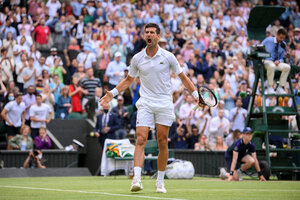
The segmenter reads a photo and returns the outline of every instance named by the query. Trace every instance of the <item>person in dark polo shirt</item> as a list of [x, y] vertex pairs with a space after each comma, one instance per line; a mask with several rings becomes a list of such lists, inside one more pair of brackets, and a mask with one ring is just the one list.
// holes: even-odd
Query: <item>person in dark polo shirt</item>
[[185, 125], [183, 124], [179, 126], [178, 126], [176, 130], [176, 132], [173, 136], [171, 140], [173, 148], [178, 149], [187, 149], [187, 145], [188, 145], [187, 139], [185, 135], [187, 130]]
[[247, 127], [243, 130], [242, 134], [242, 138], [235, 141], [227, 150], [225, 154], [225, 158], [227, 163], [227, 167], [230, 173], [226, 173], [226, 171], [224, 168], [220, 169], [220, 176], [223, 180], [224, 179], [228, 178], [228, 181], [241, 181], [242, 179], [242, 172], [248, 169], [254, 165], [258, 173], [258, 174], [260, 181], [264, 181], [266, 180], [264, 176], [262, 174], [256, 155], [256, 149], [254, 143], [251, 141], [252, 137], [252, 129], [248, 127]]

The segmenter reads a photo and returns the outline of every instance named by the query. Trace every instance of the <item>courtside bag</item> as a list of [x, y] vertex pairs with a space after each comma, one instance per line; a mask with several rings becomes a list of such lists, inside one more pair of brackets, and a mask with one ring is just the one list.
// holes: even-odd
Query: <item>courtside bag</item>
[[166, 166], [166, 175], [168, 179], [191, 179], [194, 177], [195, 171], [193, 164], [189, 161], [180, 160], [176, 160]]

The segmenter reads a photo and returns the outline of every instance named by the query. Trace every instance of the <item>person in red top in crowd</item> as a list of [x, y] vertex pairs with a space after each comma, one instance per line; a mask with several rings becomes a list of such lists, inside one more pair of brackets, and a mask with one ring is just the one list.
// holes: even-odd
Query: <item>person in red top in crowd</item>
[[37, 26], [33, 32], [32, 37], [35, 41], [36, 43], [37, 49], [41, 49], [50, 48], [48, 45], [48, 42], [50, 38], [50, 31], [49, 27], [45, 26], [45, 19], [41, 18], [40, 21], [39, 25]]
[[80, 113], [82, 112], [81, 99], [83, 88], [78, 85], [79, 79], [78, 81], [78, 77], [74, 76], [72, 78], [72, 84], [69, 85], [70, 94], [71, 98], [72, 108], [72, 112], [76, 112]]

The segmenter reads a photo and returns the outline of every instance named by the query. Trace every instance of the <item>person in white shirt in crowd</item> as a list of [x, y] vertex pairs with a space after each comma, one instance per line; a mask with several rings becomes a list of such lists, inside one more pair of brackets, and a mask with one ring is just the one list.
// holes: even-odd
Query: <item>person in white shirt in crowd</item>
[[3, 82], [6, 84], [10, 81], [14, 80], [13, 79], [14, 65], [15, 63], [13, 58], [7, 56], [7, 50], [8, 49], [5, 48], [1, 49], [0, 69], [0, 71], [2, 78]]
[[211, 111], [210, 107], [206, 107], [208, 106], [204, 107], [203, 111], [202, 112], [201, 109], [197, 109], [200, 110], [200, 112], [199, 121], [198, 119], [197, 124], [199, 128], [199, 132], [201, 135], [205, 135], [207, 139], [209, 135], [209, 127], [211, 119], [212, 118]]
[[88, 0], [87, 3], [86, 7], [90, 16], [93, 16], [96, 9], [93, 5], [94, 3], [94, 1]]
[[121, 61], [121, 54], [120, 52], [116, 52], [114, 56], [115, 60], [110, 62], [107, 67], [105, 75], [106, 74], [109, 78], [109, 89], [112, 89], [123, 79], [124, 75], [124, 70], [128, 68], [127, 67], [125, 63]]
[[224, 109], [220, 109], [219, 112], [218, 116], [211, 119], [209, 127], [209, 136], [208, 138], [209, 144], [211, 147], [217, 144], [216, 143], [217, 136], [221, 136], [222, 138], [229, 133], [229, 128], [230, 124], [229, 120], [224, 117]]
[[230, 116], [231, 126], [231, 130], [235, 130], [237, 129], [241, 131], [243, 130], [245, 126], [245, 122], [247, 115], [247, 110], [243, 108], [242, 107], [242, 101], [241, 97], [238, 97], [236, 101], [236, 107], [230, 110]]
[[26, 40], [25, 43], [26, 47], [27, 45], [29, 49], [33, 43], [33, 41], [31, 35], [26, 35], [26, 31], [25, 28], [21, 28], [20, 33], [19, 37], [18, 35], [17, 38], [17, 43], [20, 44], [21, 40], [22, 37], [24, 36]]
[[23, 69], [22, 76], [24, 83], [24, 85], [23, 85], [25, 93], [27, 93], [27, 88], [32, 85], [35, 85], [36, 77], [37, 77], [37, 73], [36, 68], [32, 65], [34, 64], [34, 60], [31, 56], [29, 59], [28, 57], [28, 65], [27, 67]]
[[241, 131], [237, 129], [238, 130], [235, 130], [228, 135], [225, 140], [225, 145], [229, 147], [233, 144], [236, 140], [241, 138]]
[[25, 123], [25, 124], [30, 126], [30, 122], [29, 111], [30, 107], [36, 103], [35, 92], [35, 88], [32, 84], [31, 86], [29, 86], [27, 90], [27, 94], [24, 95], [22, 100], [25, 104], [26, 108]]
[[84, 5], [82, 0], [74, 0], [76, 1], [72, 1], [71, 4], [71, 5], [73, 9], [73, 14], [77, 17], [79, 17], [81, 13], [81, 9], [85, 6]]
[[16, 64], [16, 70], [17, 80], [16, 84], [18, 87], [21, 93], [22, 91], [23, 93], [23, 87], [24, 83], [23, 74], [24, 69], [28, 67], [27, 56], [27, 54], [23, 53], [21, 55], [21, 60], [20, 62]]
[[237, 77], [234, 71], [234, 66], [231, 64], [228, 65], [228, 70], [225, 76], [225, 80], [228, 80], [230, 84], [233, 94], [236, 94], [238, 86]]
[[81, 14], [78, 19], [79, 19], [77, 23], [77, 26], [76, 37], [78, 45], [82, 46], [80, 45], [82, 45], [82, 41], [84, 34], [84, 18]]
[[18, 134], [20, 134], [20, 128], [25, 122], [25, 111], [26, 107], [24, 102], [22, 102], [22, 93], [17, 93], [14, 98], [16, 99], [12, 101], [11, 101], [5, 105], [5, 106], [1, 113], [2, 118], [5, 120], [6, 127], [8, 136], [7, 137], [8, 141], [9, 140], [13, 137]]
[[28, 55], [30, 51], [30, 48], [26, 45], [25, 41], [26, 43], [26, 39], [24, 35], [20, 40], [20, 43], [19, 44], [14, 46], [13, 50], [14, 58], [15, 56], [15, 61], [16, 63], [20, 62], [20, 54], [22, 53], [26, 53]]
[[213, 109], [212, 113], [212, 117], [217, 117], [220, 109], [223, 109], [224, 111], [224, 117], [229, 120], [230, 119], [229, 116], [229, 110], [225, 109], [224, 108], [225, 103], [224, 100], [220, 100], [218, 103], [218, 106], [214, 108]]
[[60, 0], [49, 0], [46, 5], [46, 6], [48, 9], [49, 20], [51, 20], [56, 17], [56, 14], [59, 9], [60, 9], [61, 5], [62, 4], [58, 1]]
[[37, 93], [36, 98], [36, 104], [35, 104], [30, 107], [29, 114], [31, 122], [30, 126], [31, 128], [31, 137], [34, 138], [39, 135], [39, 129], [42, 127], [46, 127], [46, 123], [47, 124], [51, 121], [53, 114], [53, 113], [48, 104], [42, 103], [43, 100], [41, 95]]
[[[194, 100], [193, 96], [189, 94], [186, 97], [186, 103], [181, 106], [179, 112], [179, 118], [184, 125], [186, 123], [186, 119], [189, 117], [190, 113], [193, 109], [195, 107]], [[193, 124], [192, 120], [191, 123], [192, 124]]]
[[48, 74], [50, 74], [50, 68], [46, 65], [45, 64], [45, 60], [46, 60], [44, 56], [40, 56], [40, 59], [39, 57], [38, 62], [33, 66], [37, 69], [36, 70], [38, 76], [42, 76], [42, 72], [43, 70], [47, 70]]
[[36, 48], [36, 44], [32, 44], [30, 47], [30, 51], [28, 55], [28, 57], [30, 57], [34, 58], [34, 65], [37, 65], [38, 63], [38, 61], [41, 56], [40, 50], [39, 52]]
[[182, 84], [181, 80], [177, 78], [176, 74], [173, 72], [171, 74], [171, 81], [172, 93], [176, 92], [178, 94], [181, 92], [182, 88]]
[[50, 73], [50, 68], [54, 66], [54, 62], [56, 58], [60, 58], [60, 63], [58, 64], [62, 66], [63, 64], [62, 60], [59, 55], [58, 57], [57, 55], [57, 48], [55, 47], [51, 48], [50, 51], [51, 55], [47, 57], [45, 64], [48, 66], [49, 70]]
[[79, 53], [76, 58], [79, 64], [84, 64], [85, 68], [86, 69], [90, 68], [94, 68], [96, 64], [96, 55], [92, 52], [91, 51], [90, 46], [87, 44], [85, 44], [84, 47], [84, 52]]

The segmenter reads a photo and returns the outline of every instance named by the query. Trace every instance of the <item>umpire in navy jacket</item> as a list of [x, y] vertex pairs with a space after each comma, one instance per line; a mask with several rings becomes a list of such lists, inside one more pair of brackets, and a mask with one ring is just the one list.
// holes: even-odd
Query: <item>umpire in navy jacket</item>
[[106, 139], [115, 139], [115, 131], [121, 128], [120, 122], [118, 118], [117, 114], [109, 112], [110, 105], [108, 103], [104, 103], [106, 104], [103, 104], [103, 113], [98, 115], [97, 118], [96, 126], [94, 132], [95, 130], [95, 136], [98, 137], [99, 137], [99, 141], [102, 147], [103, 147]]

